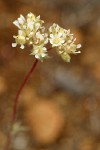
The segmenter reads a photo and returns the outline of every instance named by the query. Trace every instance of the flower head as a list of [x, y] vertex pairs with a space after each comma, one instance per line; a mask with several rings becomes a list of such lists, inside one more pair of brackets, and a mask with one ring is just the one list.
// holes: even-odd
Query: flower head
[[59, 54], [64, 61], [69, 62], [70, 62], [71, 56], [70, 58], [70, 54], [76, 54], [81, 52], [76, 50], [81, 47], [81, 44], [76, 45], [75, 42], [76, 39], [74, 38], [73, 34], [70, 33], [70, 29], [67, 30], [62, 28], [58, 25], [54, 23], [53, 24], [49, 29], [47, 34], [45, 31], [45, 27], [43, 25], [44, 21], [40, 19], [40, 16], [37, 16], [32, 13], [28, 13], [26, 17], [25, 17], [22, 15], [16, 20], [13, 22], [14, 25], [18, 27], [18, 35], [14, 36], [16, 35], [13, 36], [15, 40], [15, 43], [12, 43], [12, 47], [17, 47], [15, 46], [20, 45], [20, 48], [23, 49], [25, 48], [25, 45], [32, 46], [31, 55], [34, 55], [36, 59], [42, 60], [47, 57], [48, 53], [46, 46], [46, 43], [47, 45], [49, 41], [52, 46], [52, 48], [55, 48], [57, 53]]
[[[12, 43], [12, 47], [17, 47], [15, 46], [20, 45], [20, 48], [23, 49], [25, 48], [25, 45], [31, 45], [32, 47], [32, 51], [31, 56], [32, 54], [34, 55], [36, 54], [35, 58], [36, 57], [38, 59], [44, 58], [47, 54], [44, 53], [47, 52], [43, 50], [46, 49], [45, 46], [48, 42], [48, 35], [49, 34], [45, 33], [45, 27], [43, 25], [44, 21], [40, 19], [40, 16], [35, 16], [34, 14], [30, 13], [28, 15], [27, 13], [26, 19], [24, 16], [20, 15], [20, 17], [12, 23], [14, 24], [14, 25], [18, 27], [18, 34], [17, 36], [13, 36], [15, 39], [15, 43]], [[41, 56], [40, 54], [40, 50], [38, 50], [36, 53], [36, 49], [41, 49], [40, 48], [42, 44], [43, 55], [41, 50]], [[39, 52], [39, 56], [38, 53], [38, 51]], [[37, 56], [38, 55], [38, 58]]]
[[61, 29], [58, 25], [54, 24], [49, 28], [50, 35], [50, 39], [49, 37], [50, 42], [52, 45], [52, 47], [56, 47], [60, 46], [65, 42], [64, 35], [62, 32], [63, 31], [62, 28]]
[[76, 39], [74, 39], [73, 34], [70, 33], [70, 30], [66, 30], [62, 28], [58, 25], [57, 24], [53, 24], [49, 29], [49, 34], [50, 32], [49, 39], [49, 40], [52, 45], [52, 47], [55, 47], [58, 54], [61, 55], [62, 59], [67, 62], [70, 62], [70, 55], [68, 54], [76, 54], [81, 52], [76, 50], [81, 47], [81, 44], [76, 45], [75, 43], [74, 43]]

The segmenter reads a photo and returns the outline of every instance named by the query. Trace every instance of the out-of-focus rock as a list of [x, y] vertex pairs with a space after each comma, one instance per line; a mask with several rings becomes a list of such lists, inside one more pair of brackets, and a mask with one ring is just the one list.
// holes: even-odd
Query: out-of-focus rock
[[30, 129], [34, 139], [39, 143], [45, 145], [45, 144], [49, 144], [55, 141], [60, 135], [64, 125], [64, 117], [59, 107], [53, 102], [48, 101], [44, 100], [40, 101], [37, 102], [32, 105], [30, 109], [26, 112], [26, 121]]
[[33, 102], [37, 100], [37, 97], [35, 93], [33, 88], [28, 86], [23, 90], [23, 91], [21, 95], [20, 107], [21, 106], [24, 108], [28, 108], [29, 107], [30, 109], [30, 106]]
[[84, 139], [83, 137], [79, 144], [79, 150], [93, 150], [94, 140], [92, 137], [88, 136], [86, 137], [85, 135]]

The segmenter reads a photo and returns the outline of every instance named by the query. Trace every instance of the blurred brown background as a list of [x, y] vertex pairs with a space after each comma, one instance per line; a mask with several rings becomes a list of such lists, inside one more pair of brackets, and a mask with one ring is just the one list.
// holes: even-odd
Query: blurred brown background
[[7, 135], [10, 117], [15, 96], [22, 81], [32, 64], [34, 60], [34, 56], [29, 56], [29, 49], [21, 50], [18, 48], [12, 48], [10, 43], [14, 42], [13, 35], [17, 35], [17, 28], [11, 23], [18, 18], [20, 14], [26, 15], [27, 13], [31, 12], [37, 15], [41, 15], [41, 17], [45, 22], [45, 26], [49, 27], [53, 22], [57, 23], [64, 28], [68, 29], [70, 28], [72, 33], [74, 33], [77, 39], [77, 43], [82, 43], [81, 54], [71, 57], [71, 63], [64, 63], [59, 56], [57, 56], [53, 49], [50, 53], [51, 58], [42, 63], [40, 62], [25, 87], [21, 95], [16, 123], [20, 122], [22, 126], [27, 130], [23, 131], [19, 131], [14, 134], [11, 145], [11, 150], [82, 150], [100, 150], [100, 0], [0, 0], [0, 150], [3, 150]]

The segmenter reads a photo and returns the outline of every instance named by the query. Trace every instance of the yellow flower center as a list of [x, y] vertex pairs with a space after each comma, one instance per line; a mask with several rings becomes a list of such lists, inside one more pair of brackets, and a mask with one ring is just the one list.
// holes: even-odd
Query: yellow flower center
[[58, 38], [54, 38], [53, 42], [56, 44], [58, 44], [60, 41], [60, 39]]
[[19, 44], [25, 44], [25, 37], [23, 36], [18, 36], [16, 40], [18, 41], [15, 41]]

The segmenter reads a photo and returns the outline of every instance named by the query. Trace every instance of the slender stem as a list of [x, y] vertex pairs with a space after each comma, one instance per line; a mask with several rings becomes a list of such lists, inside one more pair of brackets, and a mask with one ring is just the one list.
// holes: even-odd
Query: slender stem
[[15, 121], [17, 109], [18, 101], [21, 93], [26, 83], [31, 75], [37, 64], [38, 60], [36, 59], [28, 73], [24, 79], [17, 93], [14, 103], [12, 115], [11, 122], [12, 123]]
[[[32, 66], [31, 68], [24, 79], [19, 89], [15, 98], [12, 112], [11, 120], [10, 124], [11, 122], [10, 131], [12, 129], [14, 122], [16, 118], [17, 108], [19, 100], [20, 95], [26, 83], [34, 70], [38, 62], [38, 61], [36, 58], [35, 61]], [[4, 148], [4, 150], [8, 150], [9, 148], [9, 147], [11, 140], [11, 135], [9, 130], [7, 141], [6, 144]]]

